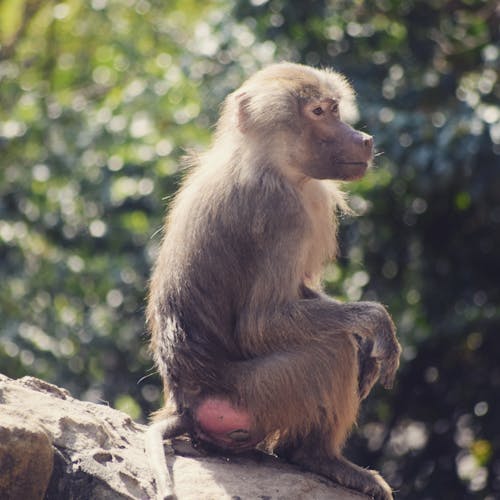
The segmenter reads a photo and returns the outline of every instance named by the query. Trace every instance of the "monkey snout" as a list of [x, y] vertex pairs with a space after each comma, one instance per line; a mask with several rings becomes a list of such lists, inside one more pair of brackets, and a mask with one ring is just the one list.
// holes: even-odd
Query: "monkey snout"
[[373, 156], [374, 150], [374, 144], [373, 137], [369, 135], [364, 133], [359, 133], [361, 134], [360, 139], [360, 145], [361, 153], [364, 157], [367, 162], [371, 160]]
[[372, 151], [373, 149], [373, 137], [369, 136], [365, 136], [363, 139], [363, 145], [365, 148], [366, 149]]

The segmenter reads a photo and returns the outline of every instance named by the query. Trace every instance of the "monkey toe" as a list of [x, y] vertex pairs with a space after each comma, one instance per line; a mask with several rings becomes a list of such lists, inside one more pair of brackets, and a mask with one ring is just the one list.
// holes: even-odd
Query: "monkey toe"
[[372, 491], [371, 495], [374, 500], [393, 500], [394, 498], [391, 492], [383, 491], [384, 490], [380, 490], [378, 491]]
[[374, 500], [393, 500], [394, 498], [392, 492], [381, 487], [376, 487], [378, 488], [374, 488], [371, 492], [368, 492], [369, 496], [370, 494]]
[[391, 487], [389, 485], [382, 477], [377, 471], [370, 471], [373, 480], [373, 482], [368, 489], [364, 491], [366, 493], [371, 496], [375, 500], [393, 500], [393, 495]]

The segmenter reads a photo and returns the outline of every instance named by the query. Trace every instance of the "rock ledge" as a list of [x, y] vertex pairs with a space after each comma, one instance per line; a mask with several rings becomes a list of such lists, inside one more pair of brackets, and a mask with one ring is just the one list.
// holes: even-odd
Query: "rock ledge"
[[[144, 454], [143, 435], [145, 426], [133, 422], [129, 416], [110, 407], [74, 399], [67, 391], [36, 378], [29, 377], [13, 380], [0, 373], [0, 498], [4, 499], [89, 500], [153, 499], [155, 494], [154, 482]], [[187, 440], [181, 439], [166, 447], [167, 459], [178, 500], [285, 500], [323, 499], [348, 500], [367, 500], [366, 496], [344, 489], [318, 476], [302, 472], [296, 468], [264, 455], [257, 459], [246, 457], [201, 456], [192, 450]]]

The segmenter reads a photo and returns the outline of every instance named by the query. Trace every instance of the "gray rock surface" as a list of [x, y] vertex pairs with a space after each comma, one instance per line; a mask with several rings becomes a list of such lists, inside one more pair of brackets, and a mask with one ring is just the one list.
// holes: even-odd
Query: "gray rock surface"
[[[107, 406], [76, 400], [65, 390], [29, 376], [14, 381], [0, 374], [0, 500], [32, 499], [63, 500], [83, 500], [154, 499], [155, 487], [144, 452], [143, 437], [145, 426], [133, 422], [129, 416]], [[337, 486], [323, 478], [303, 472], [292, 466], [263, 455], [258, 458], [240, 457], [202, 456], [192, 449], [187, 439], [177, 439], [172, 446], [166, 445], [167, 460], [178, 500], [249, 500], [308, 499], [363, 500], [367, 497]]]

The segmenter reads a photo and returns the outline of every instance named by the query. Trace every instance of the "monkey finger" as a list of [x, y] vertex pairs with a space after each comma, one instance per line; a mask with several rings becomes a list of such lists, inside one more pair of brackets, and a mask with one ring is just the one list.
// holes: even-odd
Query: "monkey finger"
[[401, 351], [398, 344], [398, 349], [394, 350], [388, 355], [380, 359], [381, 365], [381, 370], [380, 381], [383, 386], [388, 389], [392, 388], [399, 365], [400, 362], [399, 359]]
[[358, 387], [359, 396], [361, 400], [365, 399], [369, 393], [379, 377], [380, 373], [380, 364], [379, 360], [373, 357], [369, 357], [364, 359], [360, 361], [359, 388]]
[[382, 368], [382, 372], [380, 376], [380, 382], [383, 386], [384, 388], [388, 389], [392, 389], [396, 375], [397, 367], [392, 369], [387, 370]]

